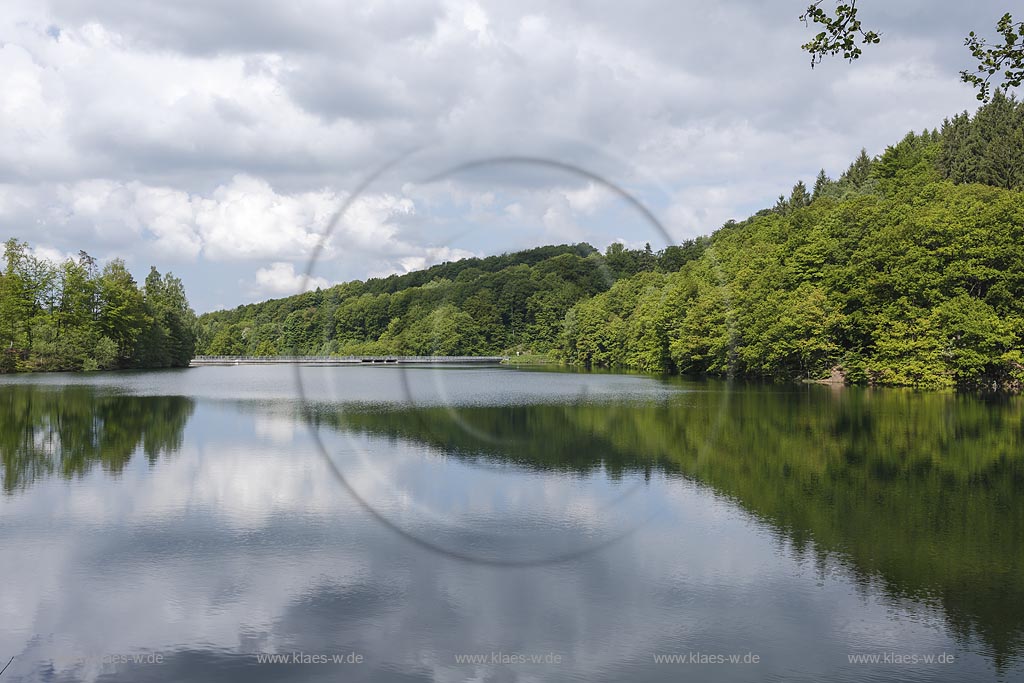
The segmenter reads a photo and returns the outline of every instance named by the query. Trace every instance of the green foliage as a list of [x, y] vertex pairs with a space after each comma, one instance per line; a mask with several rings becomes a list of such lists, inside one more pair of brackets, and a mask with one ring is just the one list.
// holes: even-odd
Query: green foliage
[[94, 351], [92, 360], [96, 365], [96, 369], [112, 369], [116, 367], [120, 356], [120, 351], [117, 343], [108, 337], [104, 336], [98, 340]]
[[1019, 103], [1012, 97], [1006, 97], [997, 92], [988, 105], [981, 107], [972, 119], [966, 112], [944, 121], [939, 166], [945, 176], [958, 183], [977, 183], [1018, 190], [1024, 189], [1024, 103]]
[[400, 333], [395, 339], [395, 343], [400, 352], [412, 355], [477, 355], [483, 352], [483, 338], [478, 324], [470, 315], [451, 304], [445, 303], [419, 319]]
[[816, 178], [811, 197], [812, 201], [820, 198], [826, 195], [835, 184], [828, 176], [823, 168], [820, 170]]
[[0, 274], [0, 342], [4, 351], [0, 363], [0, 372], [112, 369], [122, 367], [186, 367], [193, 356], [195, 318], [188, 306], [180, 280], [170, 275], [161, 278], [155, 270], [147, 280], [145, 292], [140, 291], [122, 260], [115, 259], [100, 270], [95, 260], [83, 251], [77, 258], [56, 264], [35, 257], [26, 244], [10, 238], [5, 244], [5, 268]]
[[798, 181], [792, 190], [788, 203], [789, 210], [797, 210], [809, 206], [812, 197], [803, 181]]
[[146, 316], [145, 305], [142, 294], [138, 289], [132, 276], [127, 270], [123, 261], [116, 259], [104, 267], [98, 283], [100, 305], [98, 320], [100, 331], [116, 345], [118, 358], [127, 358], [131, 356], [137, 340], [146, 326]]
[[820, 173], [811, 194], [801, 182], [771, 210], [715, 232], [699, 256], [658, 285], [637, 276], [617, 282], [611, 291], [579, 304], [568, 313], [560, 353], [569, 362], [595, 366], [619, 366], [656, 371], [750, 376], [782, 380], [825, 378], [837, 367], [853, 382], [924, 387], [1020, 390], [1024, 364], [1024, 199], [1007, 170], [1017, 168], [1015, 139], [1020, 106], [999, 95], [972, 119], [965, 115], [939, 132], [911, 133], [873, 160], [864, 150], [837, 182]]
[[799, 18], [806, 24], [821, 24], [824, 30], [819, 33], [810, 41], [800, 47], [810, 54], [812, 68], [826, 56], [833, 56], [842, 52], [843, 58], [852, 62], [860, 57], [862, 52], [856, 41], [859, 36], [862, 44], [876, 44], [880, 42], [881, 35], [873, 31], [865, 31], [857, 15], [856, 0], [837, 5], [834, 17], [829, 16], [820, 6], [824, 0], [815, 0]]
[[[963, 42], [978, 63], [973, 70], [965, 69], [960, 72], [961, 80], [978, 90], [977, 99], [988, 103], [992, 97], [991, 82], [994, 77], [1002, 80], [995, 92], [1005, 92], [1024, 83], [1024, 22], [1014, 22], [1011, 13], [1005, 13], [995, 27], [1003, 43], [992, 43], [971, 31]], [[863, 45], [880, 43], [881, 34], [863, 30], [855, 0], [849, 0], [848, 4], [841, 1], [837, 4], [834, 16], [830, 16], [821, 6], [825, 0], [815, 0], [798, 19], [806, 25], [819, 24], [824, 28], [800, 48], [810, 54], [812, 70], [826, 56], [833, 56], [841, 53], [850, 63], [860, 58], [863, 50], [857, 44], [857, 38]]]
[[1005, 13], [997, 23], [997, 30], [1003, 40], [1003, 45], [991, 44], [972, 30], [964, 41], [973, 56], [979, 63], [974, 72], [967, 70], [961, 71], [961, 80], [979, 89], [977, 99], [986, 102], [990, 99], [991, 78], [999, 74], [1004, 80], [999, 87], [1005, 91], [1021, 85], [1024, 80], [1024, 22], [1014, 22], [1011, 13]]
[[[660, 253], [657, 269], [661, 272], [671, 273], [680, 270], [686, 263], [698, 259], [704, 252], [711, 241], [709, 237], [703, 236], [686, 240], [680, 245], [669, 245]], [[732, 225], [735, 221], [730, 221], [725, 227]]]
[[705, 247], [706, 237], [656, 252], [648, 246], [634, 250], [616, 242], [603, 255], [587, 244], [552, 246], [481, 259], [466, 259], [403, 275], [344, 284], [326, 290], [205, 314], [198, 319], [200, 353], [215, 355], [334, 354], [472, 355], [522, 352], [545, 354], [557, 348], [566, 314], [575, 304], [608, 290], [616, 281], [641, 273], [670, 272], [699, 257]]

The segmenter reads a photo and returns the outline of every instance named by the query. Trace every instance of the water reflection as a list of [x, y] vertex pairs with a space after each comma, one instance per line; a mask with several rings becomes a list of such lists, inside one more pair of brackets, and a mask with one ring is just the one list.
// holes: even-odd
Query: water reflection
[[942, 605], [951, 629], [964, 641], [980, 636], [999, 665], [1019, 653], [1024, 637], [1024, 458], [1024, 402], [986, 401], [964, 396], [886, 391], [779, 391], [750, 387], [731, 393], [725, 403], [708, 395], [689, 394], [656, 403], [541, 405], [371, 410], [346, 410], [321, 419], [358, 432], [419, 442], [469, 461], [511, 461], [525, 467], [585, 473], [601, 469], [613, 477], [641, 469], [649, 477], [652, 466], [707, 484], [767, 522], [800, 554], [812, 553], [823, 563], [827, 554], [836, 554], [852, 569], [866, 592], [878, 581], [892, 598]]
[[67, 478], [84, 475], [97, 465], [112, 474], [120, 473], [139, 447], [152, 464], [160, 455], [178, 450], [182, 443], [182, 431], [194, 408], [193, 400], [180, 396], [136, 397], [98, 391], [96, 387], [85, 385], [62, 387], [13, 384], [0, 389], [0, 455], [3, 465], [3, 490], [7, 493], [28, 487], [38, 478], [57, 475]]
[[[1024, 403], [988, 402], [950, 395], [860, 391], [739, 389], [658, 385], [627, 400], [583, 402], [544, 396], [543, 402], [495, 404], [493, 374], [460, 374], [452, 384], [480, 384], [489, 394], [453, 397], [457, 407], [404, 408], [394, 402], [323, 404], [312, 415], [362, 493], [403, 521], [474, 552], [487, 538], [520, 533], [543, 552], [609, 533], [608, 516], [630, 516], [649, 502], [664, 512], [623, 543], [573, 563], [541, 569], [496, 571], [424, 553], [382, 530], [336, 487], [292, 400], [127, 395], [111, 385], [0, 384], [0, 450], [4, 463], [0, 524], [0, 653], [17, 655], [4, 680], [536, 680], [678, 680], [694, 673], [653, 663], [651, 653], [754, 651], [764, 660], [756, 672], [724, 667], [696, 671], [699, 680], [890, 680], [1011, 680], [1023, 674], [1024, 590]], [[940, 651], [956, 648], [957, 665], [942, 669], [858, 668], [847, 665], [850, 651]], [[356, 669], [260, 665], [255, 652], [362, 652], [368, 664]], [[557, 651], [567, 664], [559, 670], [458, 664], [455, 653]], [[160, 651], [161, 666], [102, 664], [103, 655]], [[456, 532], [419, 513], [417, 500], [458, 519]], [[196, 373], [174, 375], [150, 392], [173, 391]], [[638, 487], [623, 507], [606, 507]]]

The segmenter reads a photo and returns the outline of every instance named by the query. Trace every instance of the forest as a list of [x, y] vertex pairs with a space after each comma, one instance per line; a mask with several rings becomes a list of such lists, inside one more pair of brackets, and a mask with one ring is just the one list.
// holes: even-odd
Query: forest
[[327, 355], [331, 354], [470, 355], [523, 351], [545, 354], [558, 349], [563, 322], [573, 305], [606, 291], [618, 280], [646, 270], [673, 271], [700, 252], [705, 241], [698, 240], [657, 253], [648, 250], [629, 250], [616, 243], [603, 255], [588, 244], [548, 246], [510, 254], [461, 260], [402, 275], [346, 283], [334, 288], [203, 315], [199, 319], [199, 352], [212, 355]]
[[59, 264], [37, 256], [26, 243], [11, 238], [4, 245], [4, 266], [0, 276], [0, 372], [29, 371], [84, 371], [105, 369], [187, 367], [194, 354], [196, 318], [188, 303], [181, 280], [169, 273], [162, 275], [153, 267], [140, 288], [122, 260], [116, 259], [102, 266], [85, 251]]
[[1021, 390], [1024, 370], [1024, 104], [998, 93], [972, 116], [966, 112], [946, 120], [940, 128], [909, 134], [874, 158], [863, 152], [838, 179], [821, 172], [810, 186], [799, 180], [776, 204], [741, 222], [729, 221], [711, 235], [656, 251], [612, 245], [603, 253], [586, 244], [550, 246], [512, 254], [447, 263], [413, 273], [344, 284], [332, 288], [199, 316], [198, 352], [209, 354], [543, 354], [573, 365], [626, 368], [650, 372], [761, 378], [782, 381], [824, 378], [838, 372], [848, 383], [941, 388]]

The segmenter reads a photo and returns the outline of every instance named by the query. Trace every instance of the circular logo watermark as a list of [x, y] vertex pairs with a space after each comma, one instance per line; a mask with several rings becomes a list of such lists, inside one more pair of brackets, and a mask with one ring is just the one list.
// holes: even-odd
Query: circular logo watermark
[[[508, 567], [540, 566], [573, 560], [615, 544], [634, 533], [650, 518], [648, 514], [597, 535], [587, 535], [581, 544], [537, 553], [523, 553], [522, 542], [506, 555], [473, 548], [503, 547], [501, 524], [486, 525], [490, 539], [483, 543], [444, 542], [439, 535], [407, 521], [378, 503], [358, 485], [321, 433], [318, 413], [324, 410], [322, 399], [311, 394], [301, 365], [295, 365], [295, 379], [304, 419], [311, 427], [313, 440], [333, 476], [363, 510], [388, 529], [420, 548], [462, 561], [484, 565]], [[384, 365], [394, 364], [389, 371], [401, 373], [403, 412], [399, 419], [429, 421], [438, 419], [440, 409], [447, 429], [459, 429], [469, 441], [499, 449], [514, 450], [518, 436], [506, 429], [488, 431], [487, 424], [467, 417], [467, 411], [479, 410], [481, 398], [464, 396], [458, 383], [473, 376], [439, 363], [454, 358], [441, 358], [438, 364], [407, 364], [398, 357], [377, 359]], [[557, 159], [531, 155], [491, 155], [440, 164], [441, 169], [421, 175], [417, 187], [430, 186], [473, 175], [484, 176], [504, 171], [553, 173], [600, 190], [624, 205], [658, 243], [666, 247], [675, 242], [656, 215], [633, 193], [608, 178], [585, 167]], [[419, 152], [413, 152], [388, 162], [366, 176], [345, 199], [324, 230], [305, 269], [303, 289], [313, 277], [329, 241], [357, 205], [384, 176], [406, 166]], [[603, 509], [609, 511], [644, 486], [644, 480], [617, 489], [616, 495], [600, 502]], [[515, 411], [533, 396], [493, 398], [493, 391], [489, 408], [498, 411]], [[576, 375], [578, 390], [573, 400], [563, 394], [556, 399], [566, 405], [593, 400], [585, 375]], [[595, 259], [602, 290], [607, 291], [618, 278], [604, 259]], [[365, 443], [353, 439], [363, 467], [374, 468], [376, 459]], [[457, 528], [464, 525], [450, 515], [446, 520], [434, 514], [430, 522]], [[331, 406], [331, 410], [346, 410], [345, 400]], [[377, 481], [386, 480], [389, 474], [376, 470]], [[336, 378], [342, 382], [347, 368], [339, 368]], [[422, 518], [431, 517], [426, 505], [421, 507]], [[511, 367], [492, 372], [514, 372]], [[420, 424], [429, 433], [433, 425]], [[456, 384], [450, 388], [447, 380], [454, 378]], [[447, 302], [442, 298], [434, 308]]]

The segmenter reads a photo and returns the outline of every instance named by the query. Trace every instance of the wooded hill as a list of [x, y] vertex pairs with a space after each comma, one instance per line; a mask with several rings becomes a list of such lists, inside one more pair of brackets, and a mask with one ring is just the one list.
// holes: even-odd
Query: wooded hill
[[761, 377], [782, 380], [823, 377], [839, 367], [850, 382], [910, 386], [1021, 389], [1024, 367], [1024, 105], [999, 94], [972, 117], [965, 113], [945, 121], [940, 129], [911, 134], [873, 159], [863, 152], [837, 180], [820, 173], [810, 189], [801, 181], [774, 205], [741, 222], [729, 222], [711, 235], [657, 252], [610, 246], [603, 255], [587, 244], [546, 247], [481, 259], [466, 259], [399, 276], [347, 283], [325, 290], [203, 315], [197, 322], [200, 354], [490, 354], [524, 351], [549, 354], [575, 364], [626, 367], [645, 371]]

